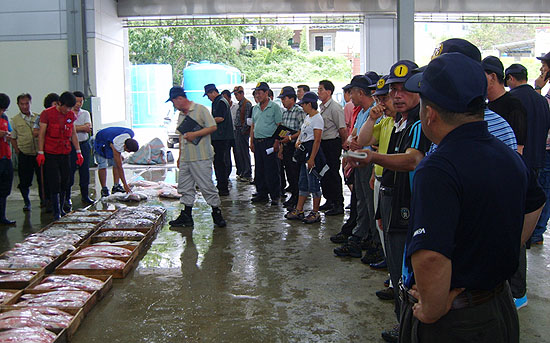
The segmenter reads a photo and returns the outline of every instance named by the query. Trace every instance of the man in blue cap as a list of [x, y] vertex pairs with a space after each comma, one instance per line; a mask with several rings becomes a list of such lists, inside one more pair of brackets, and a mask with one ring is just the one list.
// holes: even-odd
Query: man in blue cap
[[424, 72], [413, 76], [404, 84], [408, 91], [421, 93], [421, 129], [439, 148], [419, 164], [414, 175], [410, 225], [407, 236], [401, 295], [404, 299], [400, 322], [400, 342], [462, 342], [466, 341], [487, 342], [519, 342], [519, 322], [506, 280], [513, 274], [518, 266], [520, 243], [528, 239], [544, 202], [544, 195], [519, 155], [489, 133], [484, 118], [485, 98], [487, 90], [486, 76], [480, 64], [459, 53], [447, 53], [432, 60]]
[[254, 90], [257, 103], [252, 110], [252, 122], [250, 134], [250, 148], [255, 157], [255, 184], [257, 192], [251, 199], [252, 202], [267, 202], [270, 196], [272, 205], [278, 205], [280, 196], [280, 184], [279, 163], [277, 155], [279, 148], [279, 141], [273, 138], [273, 134], [282, 121], [282, 113], [280, 108], [277, 104], [270, 100], [268, 96], [270, 88], [266, 82], [259, 82]]
[[214, 84], [208, 84], [204, 86], [205, 92], [203, 96], [207, 96], [212, 102], [212, 114], [217, 125], [217, 130], [211, 134], [211, 139], [214, 150], [214, 167], [219, 195], [224, 196], [229, 195], [229, 177], [232, 167], [230, 155], [230, 148], [234, 139], [232, 119], [230, 110], [230, 106], [226, 99], [221, 95]]

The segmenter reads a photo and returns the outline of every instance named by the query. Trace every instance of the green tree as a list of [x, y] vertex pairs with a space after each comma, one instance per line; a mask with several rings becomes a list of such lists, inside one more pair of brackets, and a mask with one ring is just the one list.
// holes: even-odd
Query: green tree
[[300, 44], [299, 48], [302, 53], [306, 53], [309, 52], [309, 42], [308, 31], [306, 26], [304, 26], [301, 32], [300, 37]]
[[535, 33], [536, 25], [520, 24], [496, 24], [485, 23], [481, 24], [475, 24], [471, 25], [469, 32], [465, 38], [475, 45], [481, 50], [485, 50], [492, 49], [495, 45], [533, 39], [535, 38]]
[[261, 31], [254, 35], [259, 40], [266, 40], [271, 50], [275, 47], [282, 48], [288, 48], [288, 41], [294, 36], [294, 32], [291, 28], [283, 26], [262, 26]]

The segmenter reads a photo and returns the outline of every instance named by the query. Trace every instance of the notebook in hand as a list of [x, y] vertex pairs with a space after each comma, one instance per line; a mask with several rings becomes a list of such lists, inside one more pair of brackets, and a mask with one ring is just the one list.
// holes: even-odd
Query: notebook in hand
[[[188, 132], [194, 132], [202, 129], [203, 127], [190, 117], [186, 116], [185, 118], [177, 128], [177, 131], [181, 133], [182, 135]], [[201, 135], [190, 142], [194, 144], [194, 146], [198, 144], [202, 137]]]
[[298, 131], [294, 130], [282, 125], [279, 125], [274, 133], [272, 137], [280, 140], [289, 135], [292, 135], [296, 133]]

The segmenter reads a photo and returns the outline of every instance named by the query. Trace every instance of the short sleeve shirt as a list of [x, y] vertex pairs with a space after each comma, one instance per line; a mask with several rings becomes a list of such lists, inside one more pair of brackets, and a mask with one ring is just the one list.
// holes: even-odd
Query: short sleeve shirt
[[[91, 118], [90, 113], [86, 110], [81, 109], [76, 115], [75, 126], [78, 126], [86, 124], [91, 124]], [[77, 132], [78, 141], [80, 142], [84, 142], [88, 140], [89, 136], [89, 134], [85, 132]]]
[[300, 106], [295, 104], [292, 108], [284, 110], [282, 114], [282, 120], [281, 124], [290, 129], [295, 131], [299, 131], [302, 125], [302, 123], [307, 115]]
[[[383, 117], [380, 122], [374, 125], [373, 132], [373, 137], [377, 140], [378, 144], [378, 153], [387, 153], [389, 143], [392, 131], [395, 123], [394, 118], [390, 117]], [[375, 164], [375, 174], [377, 177], [381, 177], [383, 172], [383, 167], [379, 165]]]
[[345, 117], [344, 112], [342, 106], [330, 98], [326, 103], [320, 105], [320, 113], [323, 118], [325, 126], [323, 131], [322, 140], [334, 139], [339, 137], [339, 129], [346, 128]]
[[[194, 145], [193, 143], [183, 139], [183, 135], [180, 134], [179, 138], [180, 142], [180, 159], [183, 161], [188, 162], [212, 159], [214, 154], [211, 142], [210, 135], [203, 136], [197, 145]], [[213, 117], [205, 106], [192, 102], [192, 103], [187, 114], [189, 116], [204, 128], [209, 127], [216, 126], [216, 123]], [[186, 116], [183, 112], [180, 112], [178, 118], [178, 127]]]
[[128, 133], [124, 133], [119, 135], [114, 138], [112, 143], [114, 147], [114, 149], [120, 153], [124, 152], [124, 145], [126, 140], [131, 138], [131, 137]]
[[525, 143], [527, 132], [527, 117], [525, 109], [519, 100], [508, 92], [507, 91], [504, 95], [488, 103], [488, 108], [503, 117], [509, 124], [513, 130], [516, 138], [517, 144], [524, 145]]
[[314, 130], [318, 129], [323, 130], [324, 126], [324, 122], [322, 116], [318, 113], [312, 117], [307, 115], [302, 124], [300, 132], [299, 140], [303, 143], [314, 140]]
[[542, 190], [529, 193], [529, 189], [536, 189], [536, 179], [531, 176], [521, 157], [488, 132], [486, 121], [463, 124], [449, 133], [442, 141], [437, 150], [419, 164], [414, 179], [411, 206], [411, 216], [406, 246], [403, 274], [406, 286], [410, 287], [414, 284], [410, 258], [418, 250], [428, 250], [437, 252], [452, 260], [451, 288], [465, 288], [469, 290], [489, 290], [511, 277], [518, 267], [520, 243], [524, 214], [545, 203]]
[[272, 137], [279, 124], [282, 122], [282, 113], [279, 105], [278, 105], [272, 101], [269, 101], [266, 107], [262, 110], [259, 103], [255, 105], [252, 110], [252, 118], [254, 126], [254, 138], [260, 139]]

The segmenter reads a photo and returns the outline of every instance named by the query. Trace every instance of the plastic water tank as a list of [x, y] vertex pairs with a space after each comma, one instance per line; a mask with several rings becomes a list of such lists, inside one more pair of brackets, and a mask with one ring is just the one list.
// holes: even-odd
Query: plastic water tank
[[211, 83], [215, 84], [220, 93], [225, 89], [232, 91], [235, 85], [240, 84], [242, 75], [240, 69], [222, 64], [215, 64], [208, 61], [202, 61], [198, 63], [190, 65], [183, 70], [183, 87], [189, 100], [205, 105], [209, 110], [211, 107], [211, 102], [207, 97], [203, 97], [204, 93], [204, 86]]
[[173, 107], [171, 103], [164, 103], [168, 97], [169, 91], [173, 84], [172, 69], [172, 65], [162, 64], [152, 64], [148, 65], [131, 65], [131, 92], [133, 107], [133, 127], [141, 128], [152, 127], [158, 127], [163, 121], [165, 116]]

